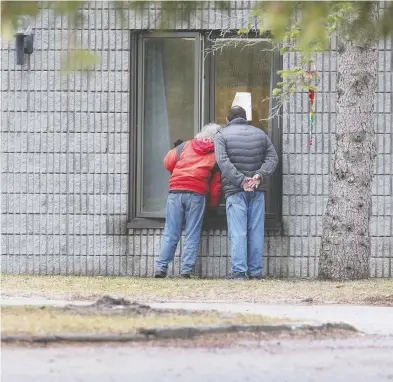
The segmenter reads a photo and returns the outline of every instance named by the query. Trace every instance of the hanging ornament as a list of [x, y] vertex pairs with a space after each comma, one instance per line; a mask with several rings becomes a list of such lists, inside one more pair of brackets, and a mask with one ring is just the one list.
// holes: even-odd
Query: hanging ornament
[[312, 146], [313, 140], [313, 128], [315, 120], [315, 91], [311, 86], [315, 87], [319, 85], [320, 79], [319, 73], [315, 71], [311, 71], [306, 73], [305, 77], [306, 83], [309, 87], [308, 93], [308, 97], [310, 106], [309, 117], [309, 145]]

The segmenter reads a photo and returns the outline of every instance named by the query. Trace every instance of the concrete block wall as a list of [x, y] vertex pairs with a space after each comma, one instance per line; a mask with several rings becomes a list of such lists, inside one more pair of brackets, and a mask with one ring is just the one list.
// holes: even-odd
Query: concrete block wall
[[[151, 276], [160, 245], [161, 229], [127, 230], [128, 174], [129, 91], [130, 29], [154, 28], [159, 10], [147, 7], [140, 17], [128, 11], [126, 24], [121, 24], [107, 3], [93, 2], [84, 11], [85, 21], [82, 28], [75, 31], [84, 47], [94, 51], [101, 61], [94, 71], [88, 75], [77, 71], [61, 77], [59, 69], [69, 46], [68, 37], [70, 31], [65, 18], [55, 18], [47, 9], [41, 13], [35, 24], [35, 51], [31, 57], [30, 68], [16, 66], [13, 42], [1, 44], [1, 148], [1, 210], [2, 214], [1, 237], [1, 272], [15, 274], [54, 274]], [[316, 99], [317, 117], [312, 148], [308, 146], [307, 95], [299, 94], [289, 104], [284, 115], [282, 136], [283, 198], [283, 234], [268, 233], [265, 242], [264, 273], [276, 277], [315, 277], [317, 273], [322, 218], [328, 194], [329, 176], [334, 150], [334, 140], [337, 57], [333, 50], [317, 57], [316, 67], [321, 73], [321, 88]], [[392, 277], [393, 249], [393, 207], [392, 58], [391, 39], [380, 43], [376, 123], [378, 153], [373, 191], [372, 242], [371, 277]], [[211, 277], [225, 276], [230, 267], [226, 230], [211, 230], [203, 233], [197, 271], [200, 275]], [[199, 10], [191, 20], [174, 20], [169, 29], [201, 29], [238, 28], [247, 24], [249, 13], [247, 1], [236, 5], [236, 19], [213, 8]], [[284, 67], [296, 64], [296, 56], [287, 55], [284, 59]], [[172, 266], [172, 274], [179, 273], [179, 255]]]

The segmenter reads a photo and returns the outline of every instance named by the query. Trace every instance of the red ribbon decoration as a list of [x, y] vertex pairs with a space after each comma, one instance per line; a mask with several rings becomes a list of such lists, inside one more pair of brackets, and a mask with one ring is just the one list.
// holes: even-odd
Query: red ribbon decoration
[[[313, 126], [315, 119], [315, 108], [314, 104], [315, 98], [315, 91], [309, 88], [308, 93], [309, 102], [310, 106], [309, 119], [309, 145], [312, 146], [313, 142], [312, 131], [313, 133]], [[306, 73], [305, 78], [307, 82], [309, 85], [318, 86], [320, 79], [319, 73], [315, 71], [311, 71]]]
[[313, 90], [309, 90], [309, 102], [311, 105], [314, 104], [315, 95], [315, 91]]

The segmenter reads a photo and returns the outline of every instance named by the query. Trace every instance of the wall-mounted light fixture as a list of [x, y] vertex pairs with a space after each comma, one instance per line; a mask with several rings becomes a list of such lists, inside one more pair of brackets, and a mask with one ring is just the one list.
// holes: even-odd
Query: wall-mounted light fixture
[[34, 34], [32, 33], [32, 29], [28, 18], [24, 17], [19, 20], [19, 24], [17, 32], [15, 33], [16, 43], [16, 61], [17, 65], [24, 65], [25, 59], [25, 54], [28, 54], [30, 58], [30, 56], [33, 52], [33, 48]]

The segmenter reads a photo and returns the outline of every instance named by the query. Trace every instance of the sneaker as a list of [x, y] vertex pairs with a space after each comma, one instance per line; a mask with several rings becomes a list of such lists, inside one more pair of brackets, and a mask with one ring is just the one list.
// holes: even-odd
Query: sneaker
[[154, 278], [166, 278], [167, 274], [165, 271], [157, 271], [154, 276]]
[[251, 276], [250, 274], [249, 279], [250, 280], [261, 280], [262, 278], [262, 276]]
[[228, 277], [226, 278], [229, 280], [246, 280], [246, 275], [242, 273], [234, 273], [232, 274]]
[[186, 279], [190, 279], [191, 277], [191, 275], [189, 274], [182, 274], [181, 273], [180, 278]]

